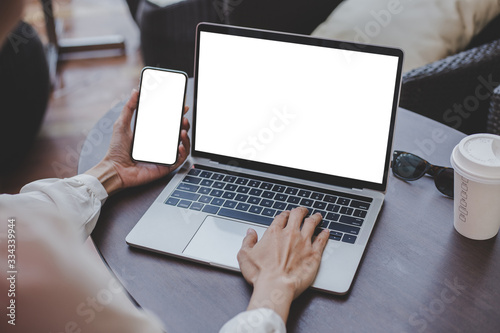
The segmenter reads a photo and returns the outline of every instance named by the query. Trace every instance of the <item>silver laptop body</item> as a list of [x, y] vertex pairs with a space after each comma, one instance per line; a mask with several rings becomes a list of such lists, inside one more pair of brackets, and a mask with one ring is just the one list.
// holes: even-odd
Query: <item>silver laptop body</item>
[[201, 23], [197, 28], [192, 144], [192, 154], [125, 239], [132, 246], [223, 268], [238, 271], [237, 253], [248, 228], [256, 229], [260, 239], [275, 214], [298, 205], [308, 204], [310, 212], [321, 211], [326, 224], [321, 227], [333, 228], [313, 288], [341, 295], [348, 292], [383, 203], [387, 182], [395, 120], [398, 102], [403, 53], [399, 49], [320, 39], [311, 37], [221, 25]]

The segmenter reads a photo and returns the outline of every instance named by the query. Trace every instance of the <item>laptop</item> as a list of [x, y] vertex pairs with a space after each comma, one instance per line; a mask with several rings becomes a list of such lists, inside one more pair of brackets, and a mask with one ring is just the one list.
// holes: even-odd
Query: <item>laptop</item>
[[387, 184], [394, 128], [400, 88], [403, 53], [398, 49], [315, 38], [306, 36], [215, 24], [201, 23], [197, 26], [194, 95], [191, 155], [127, 236], [128, 245], [239, 272], [236, 256], [248, 228], [256, 230], [260, 238], [278, 213], [299, 206], [307, 207], [310, 213], [320, 212], [324, 219], [317, 231], [328, 227], [330, 235], [313, 288], [335, 294], [346, 294], [349, 290], [383, 203]]

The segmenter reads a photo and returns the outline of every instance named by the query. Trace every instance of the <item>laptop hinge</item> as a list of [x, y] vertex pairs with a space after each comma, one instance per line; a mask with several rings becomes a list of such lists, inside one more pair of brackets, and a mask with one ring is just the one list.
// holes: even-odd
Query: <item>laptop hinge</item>
[[359, 188], [351, 188], [351, 190], [359, 192], [361, 192], [365, 189]]

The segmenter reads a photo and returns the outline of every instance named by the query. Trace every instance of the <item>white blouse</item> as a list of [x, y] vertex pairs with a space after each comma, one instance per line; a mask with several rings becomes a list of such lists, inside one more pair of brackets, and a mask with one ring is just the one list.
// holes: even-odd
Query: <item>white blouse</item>
[[[96, 261], [82, 244], [95, 227], [101, 208], [107, 197], [107, 193], [99, 181], [93, 176], [83, 174], [67, 179], [49, 179], [36, 181], [23, 187], [18, 195], [0, 195], [0, 297], [2, 304], [7, 304], [7, 316], [1, 319], [0, 327], [2, 332], [138, 332], [163, 332], [162, 324], [154, 314], [135, 307], [128, 297], [123, 287], [101, 263]], [[240, 313], [224, 325], [220, 332], [287, 332], [280, 316], [270, 309], [261, 308]]]

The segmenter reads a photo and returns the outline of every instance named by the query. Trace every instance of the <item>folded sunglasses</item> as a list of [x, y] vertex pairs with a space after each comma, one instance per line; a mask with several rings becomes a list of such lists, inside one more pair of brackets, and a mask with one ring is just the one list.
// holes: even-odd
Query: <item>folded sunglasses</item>
[[407, 181], [412, 181], [420, 179], [426, 174], [427, 174], [433, 177], [436, 187], [441, 193], [453, 199], [454, 189], [454, 172], [453, 168], [433, 165], [422, 158], [411, 153], [397, 150], [393, 152], [393, 157], [391, 165], [393, 173], [397, 178]]

